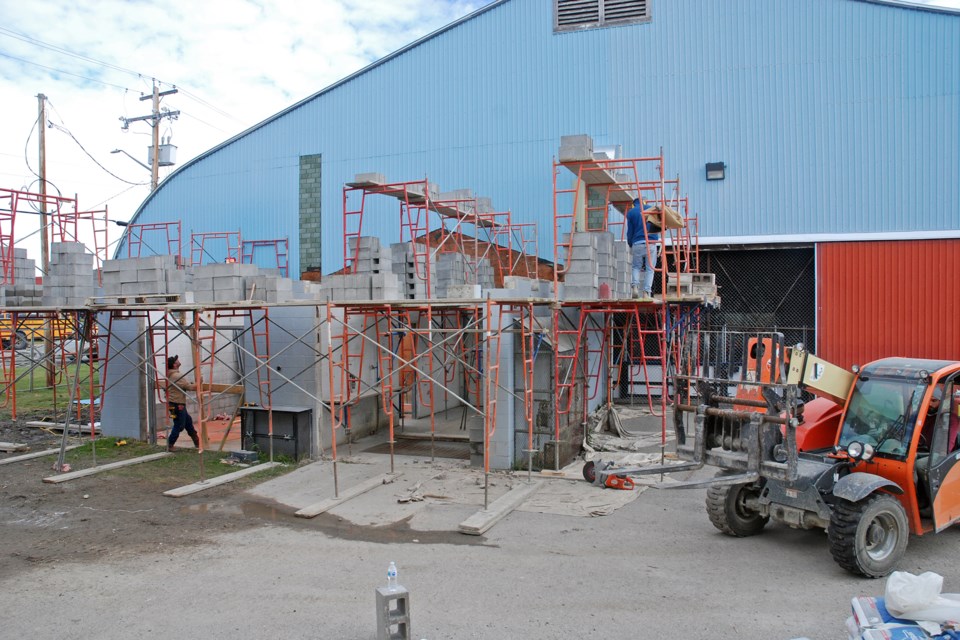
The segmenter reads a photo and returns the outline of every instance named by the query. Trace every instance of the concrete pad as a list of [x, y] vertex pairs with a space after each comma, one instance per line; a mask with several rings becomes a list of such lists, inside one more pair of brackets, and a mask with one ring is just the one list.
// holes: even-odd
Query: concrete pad
[[279, 462], [266, 462], [233, 472], [173, 489], [164, 492], [163, 495], [171, 497], [180, 497], [199, 492], [214, 487], [222, 485], [273, 467], [280, 466]]
[[173, 455], [172, 453], [162, 452], [107, 464], [87, 469], [51, 476], [43, 479], [43, 482], [55, 484], [72, 480], [77, 478], [84, 477], [115, 469], [160, 459]]
[[469, 535], [481, 535], [523, 503], [526, 499], [539, 490], [542, 486], [542, 482], [536, 481], [516, 487], [500, 498], [496, 500], [485, 509], [476, 513], [459, 525], [460, 532]]
[[330, 498], [306, 507], [295, 512], [296, 517], [311, 518], [330, 510], [346, 501], [363, 494], [397, 477], [398, 474], [383, 474], [383, 475], [375, 477], [341, 492], [339, 497]]
[[[0, 465], [8, 464], [37, 458], [49, 455], [58, 454], [61, 449], [57, 448], [42, 451], [34, 452], [18, 456], [11, 457], [0, 460]], [[66, 451], [78, 448], [83, 445], [72, 445], [65, 448]]]

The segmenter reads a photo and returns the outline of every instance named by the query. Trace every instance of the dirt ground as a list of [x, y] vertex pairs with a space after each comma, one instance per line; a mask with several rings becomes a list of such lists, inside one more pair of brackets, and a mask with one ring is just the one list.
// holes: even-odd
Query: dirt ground
[[[162, 495], [173, 479], [152, 474], [146, 465], [54, 485], [41, 482], [52, 470], [53, 457], [0, 466], [0, 587], [4, 592], [2, 637], [114, 638], [147, 637], [376, 638], [375, 592], [391, 559], [398, 563], [401, 581], [410, 591], [413, 638], [522, 638], [529, 640], [607, 636], [709, 638], [842, 638], [853, 595], [882, 595], [885, 581], [854, 578], [832, 562], [824, 533], [773, 526], [756, 538], [736, 539], [720, 535], [707, 520], [701, 491], [646, 491], [592, 517], [537, 511], [514, 511], [481, 537], [458, 534], [457, 525], [483, 507], [477, 473], [458, 462], [397, 457], [398, 478], [309, 521], [292, 515], [297, 507], [332, 494], [333, 465], [327, 459], [265, 482], [252, 478], [175, 500]], [[954, 527], [939, 535], [912, 539], [901, 568], [917, 574], [928, 570], [943, 574], [945, 592], [960, 592], [960, 564], [955, 561], [960, 528]], [[337, 466], [341, 488], [390, 470], [388, 456], [360, 456]], [[592, 489], [581, 480], [547, 479], [578, 490], [570, 500], [608, 502], [610, 490]], [[36, 438], [31, 447], [59, 444], [59, 437], [0, 430], [0, 441]], [[472, 505], [431, 484], [434, 478], [472, 489]], [[497, 496], [524, 479], [523, 474], [493, 476]], [[397, 497], [423, 493], [422, 500], [401, 504]]]

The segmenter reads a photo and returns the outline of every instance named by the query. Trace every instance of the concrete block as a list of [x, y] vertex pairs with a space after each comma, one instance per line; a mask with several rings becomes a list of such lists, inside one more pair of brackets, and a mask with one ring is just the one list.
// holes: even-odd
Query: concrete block
[[571, 136], [562, 136], [560, 145], [559, 156], [560, 162], [592, 160], [594, 151], [592, 138], [587, 135], [573, 135]]
[[467, 299], [472, 300], [479, 299], [483, 297], [482, 289], [480, 285], [476, 284], [460, 284], [447, 286], [446, 297], [453, 299]]
[[352, 184], [360, 186], [366, 186], [383, 185], [388, 184], [385, 175], [381, 173], [371, 172], [361, 173], [355, 174], [354, 180]]

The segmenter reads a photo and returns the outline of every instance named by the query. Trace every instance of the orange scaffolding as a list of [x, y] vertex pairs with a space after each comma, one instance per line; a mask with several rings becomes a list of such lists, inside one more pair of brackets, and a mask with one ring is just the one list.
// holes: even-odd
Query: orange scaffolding
[[241, 262], [245, 264], [254, 264], [254, 259], [259, 249], [266, 249], [275, 262], [275, 267], [283, 277], [289, 277], [289, 263], [288, 259], [289, 247], [289, 238], [280, 238], [282, 239], [248, 240], [242, 240], [241, 257]]
[[[177, 257], [179, 265], [182, 260], [181, 221], [151, 223], [131, 224], [127, 228], [127, 258], [138, 258], [142, 256], [142, 251], [144, 246], [151, 251], [151, 255], [173, 255]], [[165, 245], [165, 251], [158, 250], [145, 241], [145, 236], [149, 233], [162, 232], [161, 240]]]
[[204, 264], [205, 255], [208, 260], [217, 261], [210, 252], [213, 244], [221, 245], [224, 249], [224, 255], [223, 262], [240, 263], [242, 242], [240, 231], [232, 231], [192, 233], [190, 242], [191, 250], [191, 265], [198, 266]]

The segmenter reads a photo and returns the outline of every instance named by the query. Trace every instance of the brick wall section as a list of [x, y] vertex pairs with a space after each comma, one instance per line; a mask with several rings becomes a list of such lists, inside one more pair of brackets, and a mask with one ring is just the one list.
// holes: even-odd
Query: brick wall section
[[299, 199], [299, 263], [301, 273], [314, 269], [319, 270], [321, 266], [321, 212], [322, 158], [320, 154], [300, 156]]

